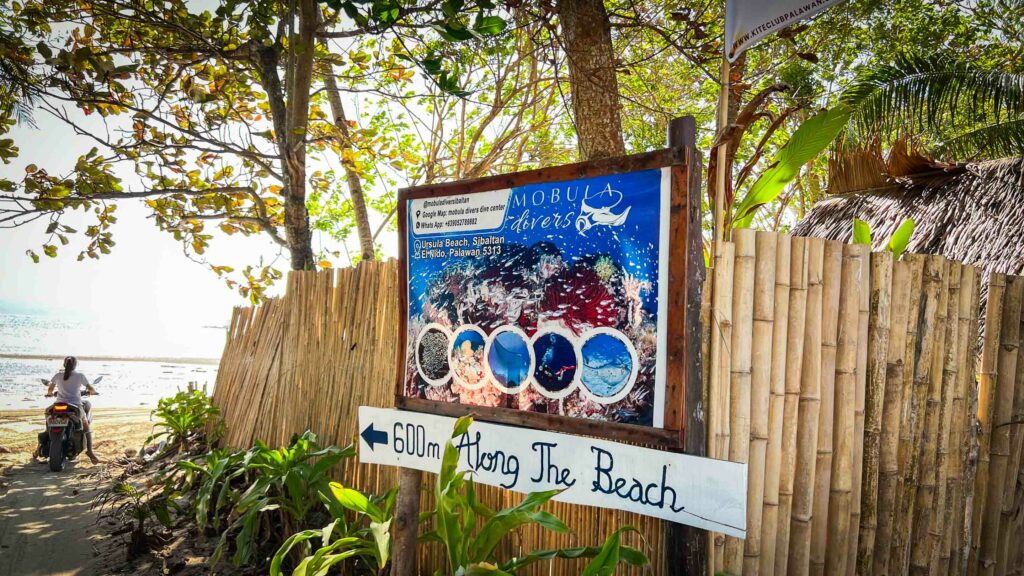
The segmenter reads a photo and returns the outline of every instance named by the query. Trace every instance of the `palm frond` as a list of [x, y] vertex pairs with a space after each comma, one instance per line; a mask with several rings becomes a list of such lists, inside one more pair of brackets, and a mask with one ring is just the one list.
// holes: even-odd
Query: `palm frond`
[[34, 126], [34, 121], [32, 115], [32, 102], [36, 92], [35, 84], [36, 80], [32, 71], [33, 60], [31, 54], [20, 39], [0, 29], [0, 118], [13, 118], [18, 121]]
[[974, 125], [979, 122], [995, 123], [1020, 117], [1024, 112], [1024, 76], [1000, 71], [978, 69], [970, 63], [942, 55], [924, 55], [908, 54], [887, 65], [864, 69], [841, 97], [841, 101], [854, 109], [845, 143], [856, 145], [877, 134], [905, 134], [909, 131], [928, 132], [937, 135], [949, 134], [950, 127]]
[[972, 160], [980, 158], [995, 158], [1009, 156], [1024, 156], [1024, 116], [1018, 118], [986, 124], [961, 133], [941, 144], [939, 149], [944, 153], [961, 160]]

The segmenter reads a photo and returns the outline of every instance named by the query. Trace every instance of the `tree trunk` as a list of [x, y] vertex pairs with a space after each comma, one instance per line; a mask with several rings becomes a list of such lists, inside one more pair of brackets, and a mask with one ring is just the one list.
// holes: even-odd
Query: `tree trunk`
[[614, 53], [611, 40], [610, 22], [602, 0], [559, 0], [558, 8], [565, 50], [568, 58], [571, 95], [580, 159], [585, 160], [624, 155], [625, 151], [620, 117]]
[[[373, 236], [370, 225], [364, 193], [359, 176], [352, 160], [343, 154], [341, 160], [350, 194], [354, 217], [356, 223], [360, 248], [360, 256], [362, 260], [374, 260], [376, 255]], [[333, 66], [323, 78], [335, 126], [338, 131], [338, 141], [342, 151], [353, 148], [347, 119], [345, 115], [335, 78], [331, 74]]]
[[309, 212], [306, 208], [306, 128], [309, 122], [309, 99], [313, 76], [313, 48], [319, 14], [316, 2], [312, 0], [299, 0], [298, 29], [290, 38], [288, 59], [285, 68], [285, 82], [283, 87], [277, 72], [280, 44], [257, 49], [261, 81], [266, 90], [280, 157], [284, 200], [284, 228], [290, 254], [292, 270], [310, 270], [314, 268], [312, 234], [309, 228]]

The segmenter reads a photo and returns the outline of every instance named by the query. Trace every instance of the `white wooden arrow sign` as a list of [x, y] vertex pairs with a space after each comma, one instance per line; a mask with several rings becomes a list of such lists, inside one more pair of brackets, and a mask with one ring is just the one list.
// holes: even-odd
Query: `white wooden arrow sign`
[[429, 414], [363, 406], [359, 408], [360, 462], [406, 467], [434, 473], [439, 472], [444, 443], [452, 440], [460, 452], [459, 469], [472, 471], [477, 482], [525, 493], [553, 489], [564, 490], [554, 499], [566, 502], [628, 511], [745, 538], [747, 465], [668, 452], [584, 437], [475, 421], [466, 433], [451, 440], [454, 418]]

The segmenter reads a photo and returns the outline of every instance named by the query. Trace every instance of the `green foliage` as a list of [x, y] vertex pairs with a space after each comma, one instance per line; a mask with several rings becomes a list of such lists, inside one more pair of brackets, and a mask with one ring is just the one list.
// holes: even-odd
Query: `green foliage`
[[870, 247], [872, 244], [870, 225], [866, 222], [857, 218], [854, 218], [853, 223], [853, 243], [865, 245]]
[[215, 450], [194, 459], [177, 461], [174, 476], [165, 479], [164, 490], [168, 500], [175, 501], [189, 497], [197, 526], [204, 531], [211, 529], [220, 536], [210, 562], [216, 564], [229, 547], [233, 548], [232, 562], [237, 566], [250, 563], [257, 553], [275, 550], [284, 536], [305, 525], [310, 513], [322, 503], [334, 502], [328, 473], [343, 460], [355, 454], [354, 448], [320, 447], [314, 433], [308, 432], [293, 436], [288, 446], [274, 449], [259, 441], [248, 451]]
[[887, 250], [891, 252], [894, 258], [898, 260], [906, 250], [915, 227], [915, 220], [908, 218], [897, 229], [892, 236], [887, 244]]
[[[895, 260], [898, 260], [906, 250], [915, 227], [915, 222], [911, 217], [902, 222], [900, 226], [896, 229], [886, 244], [886, 251], [890, 252]], [[872, 247], [872, 236], [870, 225], [866, 222], [857, 218], [853, 218], [853, 242], [857, 244], [862, 244]]]
[[[472, 478], [464, 471], [457, 471], [459, 451], [450, 440], [445, 447], [435, 489], [436, 504], [434, 510], [424, 515], [423, 520], [433, 520], [433, 529], [420, 536], [421, 541], [442, 543], [446, 550], [450, 574], [455, 576], [515, 574], [519, 569], [539, 561], [557, 558], [593, 558], [583, 574], [610, 574], [620, 561], [636, 566], [644, 565], [649, 561], [642, 553], [621, 544], [621, 533], [635, 530], [626, 526], [614, 532], [600, 549], [590, 547], [554, 550], [532, 551], [506, 561], [501, 561], [494, 556], [499, 544], [525, 526], [534, 525], [559, 533], [568, 532], [568, 527], [555, 516], [540, 509], [560, 491], [556, 490], [527, 494], [518, 505], [497, 511], [491, 509], [477, 499]], [[465, 416], [457, 421], [453, 430], [452, 440], [467, 432], [473, 417]]]
[[841, 99], [852, 111], [846, 146], [865, 146], [880, 135], [888, 141], [901, 137], [916, 138], [933, 153], [957, 160], [966, 160], [981, 157], [991, 158], [1024, 154], [1024, 75], [981, 68], [971, 61], [958, 59], [941, 53], [911, 53], [900, 56], [890, 63], [862, 69], [853, 84], [843, 92]]
[[[272, 534], [289, 533], [306, 518], [307, 513], [317, 504], [320, 495], [329, 491], [328, 472], [342, 460], [355, 454], [354, 448], [350, 446], [343, 450], [336, 447], [319, 448], [315, 434], [308, 431], [303, 434], [294, 436], [287, 447], [271, 449], [259, 441], [243, 459], [242, 464], [246, 470], [252, 472], [251, 483], [245, 484], [245, 491], [228, 496], [234, 503], [229, 516], [233, 521], [222, 534], [210, 561], [215, 564], [219, 561], [231, 535], [235, 536], [233, 562], [237, 567], [249, 562], [260, 543], [266, 540], [268, 532]], [[277, 522], [269, 525], [263, 515], [276, 511]]]
[[149, 520], [154, 519], [165, 527], [171, 526], [170, 511], [176, 508], [175, 504], [162, 493], [151, 493], [144, 488], [138, 487], [128, 480], [116, 482], [99, 494], [93, 505], [98, 511], [101, 517], [110, 518], [121, 524], [129, 536], [129, 557], [133, 557], [146, 551], [151, 546], [150, 537], [147, 531]]
[[[302, 549], [301, 559], [292, 573], [296, 575], [309, 574], [325, 574], [330, 567], [349, 558], [358, 559], [371, 574], [386, 574], [391, 556], [392, 536], [390, 530], [393, 520], [393, 510], [397, 489], [393, 489], [382, 497], [370, 497], [333, 481], [330, 485], [331, 495], [322, 494], [321, 499], [335, 519], [321, 530], [306, 530], [290, 536], [273, 557], [270, 569], [271, 576], [283, 575], [282, 566], [288, 556], [297, 545]], [[311, 552], [309, 542], [319, 538], [321, 543], [317, 550]], [[355, 522], [348, 523], [345, 511], [355, 514]]]
[[744, 197], [735, 207], [733, 226], [739, 228], [750, 227], [755, 211], [760, 207], [775, 200], [787, 185], [798, 175], [801, 168], [829, 146], [841, 132], [848, 121], [851, 112], [846, 106], [839, 106], [819, 113], [802, 123], [778, 153], [773, 165], [760, 176]]
[[172, 454], [180, 450], [187, 452], [202, 442], [209, 444], [215, 441], [222, 435], [224, 426], [219, 409], [213, 405], [205, 389], [195, 389], [190, 386], [187, 390], [179, 390], [175, 395], [158, 400], [157, 406], [150, 415], [157, 420], [154, 426], [156, 431], [145, 440], [145, 445], [156, 439], [164, 439], [167, 443], [161, 455]]

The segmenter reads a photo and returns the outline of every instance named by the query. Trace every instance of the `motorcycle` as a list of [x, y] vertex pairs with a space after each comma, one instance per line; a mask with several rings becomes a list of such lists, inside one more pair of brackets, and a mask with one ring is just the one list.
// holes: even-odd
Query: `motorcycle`
[[[39, 433], [37, 455], [48, 459], [49, 469], [53, 472], [59, 472], [63, 470], [67, 461], [73, 461], [85, 448], [85, 433], [82, 419], [84, 415], [80, 407], [65, 402], [57, 401], [45, 410], [46, 428], [44, 432]], [[98, 384], [102, 379], [101, 375], [93, 384]], [[90, 396], [89, 392], [83, 392], [82, 397]], [[49, 381], [41, 380], [44, 384], [49, 385]]]

